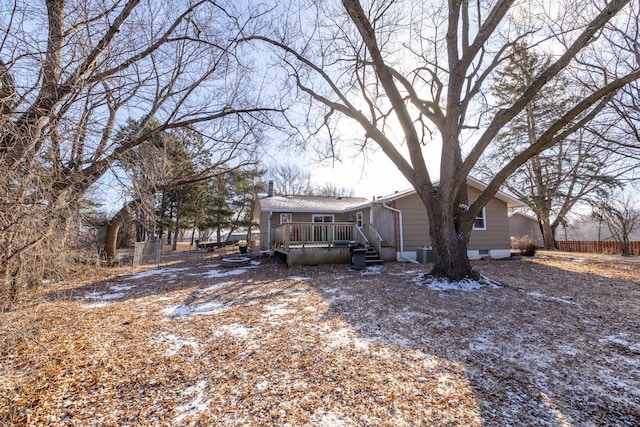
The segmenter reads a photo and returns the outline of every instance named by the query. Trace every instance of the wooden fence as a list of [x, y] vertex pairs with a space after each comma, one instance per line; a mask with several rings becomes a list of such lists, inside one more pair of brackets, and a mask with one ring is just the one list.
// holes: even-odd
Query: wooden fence
[[[621, 254], [623, 245], [621, 242], [609, 241], [557, 241], [558, 249], [564, 251], [566, 251], [612, 254]], [[640, 255], [640, 241], [633, 241], [629, 243], [631, 255]]]

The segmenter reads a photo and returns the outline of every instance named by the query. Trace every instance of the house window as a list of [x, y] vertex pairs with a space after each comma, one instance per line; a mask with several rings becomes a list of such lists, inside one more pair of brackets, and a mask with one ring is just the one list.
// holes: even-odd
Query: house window
[[476, 217], [474, 221], [473, 228], [473, 230], [486, 230], [486, 217], [485, 208], [483, 207], [481, 211]]
[[288, 223], [292, 222], [292, 214], [288, 213], [281, 213], [280, 216], [280, 224]]
[[356, 225], [358, 228], [362, 228], [364, 224], [363, 216], [363, 212], [361, 211], [356, 213]]
[[320, 215], [314, 214], [312, 217], [313, 222], [316, 223], [329, 223], [334, 222], [334, 216], [332, 215]]

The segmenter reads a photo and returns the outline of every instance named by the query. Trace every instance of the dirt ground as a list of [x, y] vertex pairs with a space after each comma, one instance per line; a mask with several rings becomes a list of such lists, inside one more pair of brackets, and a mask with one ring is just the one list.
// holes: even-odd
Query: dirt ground
[[0, 315], [0, 425], [159, 425], [314, 425], [319, 426], [402, 425], [519, 426], [640, 426], [640, 264], [637, 259], [602, 258], [580, 254], [543, 254], [537, 257], [475, 262], [477, 270], [500, 285], [427, 286], [422, 278], [429, 265], [390, 263], [356, 272], [343, 265], [291, 268], [268, 258], [256, 259], [249, 268], [224, 268], [208, 253], [186, 253], [150, 270], [125, 268], [111, 271], [118, 274], [104, 281], [98, 273], [82, 282], [50, 284], [19, 309]]

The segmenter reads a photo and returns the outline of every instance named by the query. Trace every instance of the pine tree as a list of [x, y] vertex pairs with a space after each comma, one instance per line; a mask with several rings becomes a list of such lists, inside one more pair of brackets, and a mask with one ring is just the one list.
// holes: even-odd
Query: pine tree
[[[505, 182], [504, 186], [522, 200], [538, 219], [543, 236], [545, 249], [556, 249], [555, 233], [558, 226], [566, 220], [566, 216], [576, 203], [598, 187], [615, 184], [615, 174], [608, 169], [612, 154], [594, 134], [584, 129], [548, 149], [533, 156]], [[491, 177], [494, 170], [537, 141], [541, 134], [567, 107], [579, 99], [579, 89], [563, 77], [547, 84], [524, 109], [498, 136], [495, 148], [487, 157], [480, 168], [483, 174]], [[493, 94], [499, 101], [498, 108], [512, 104], [523, 92], [542, 70], [546, 69], [552, 58], [548, 55], [538, 53], [523, 43], [516, 46], [513, 56], [503, 69], [499, 71], [492, 87]]]

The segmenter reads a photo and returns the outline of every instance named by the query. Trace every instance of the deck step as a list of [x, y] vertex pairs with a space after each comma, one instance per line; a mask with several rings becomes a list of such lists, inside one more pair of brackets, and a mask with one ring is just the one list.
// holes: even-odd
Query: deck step
[[368, 247], [365, 256], [365, 262], [367, 265], [382, 264], [384, 261], [380, 259], [379, 255], [376, 250], [370, 247]]

